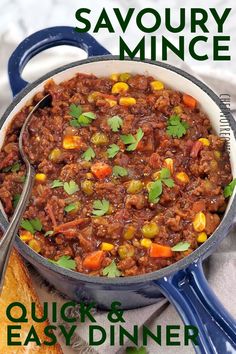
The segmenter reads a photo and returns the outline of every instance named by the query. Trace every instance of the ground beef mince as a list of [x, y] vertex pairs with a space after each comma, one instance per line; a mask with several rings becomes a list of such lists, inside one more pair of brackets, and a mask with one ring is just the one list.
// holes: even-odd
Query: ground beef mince
[[17, 204], [25, 178], [25, 168], [20, 158], [18, 148], [18, 137], [22, 124], [34, 105], [47, 94], [52, 95], [52, 106], [36, 110], [29, 128], [29, 134], [24, 137], [24, 148], [36, 171], [35, 181], [32, 194], [19, 231], [19, 237], [35, 251], [60, 266], [88, 274], [112, 277], [119, 276], [132, 276], [154, 271], [172, 264], [192, 252], [212, 234], [219, 224], [227, 204], [223, 189], [232, 181], [229, 158], [224, 141], [213, 133], [209, 119], [199, 108], [196, 100], [191, 96], [165, 88], [163, 83], [150, 76], [123, 74], [114, 74], [109, 78], [100, 78], [90, 75], [79, 74], [70, 80], [57, 84], [53, 80], [47, 83], [43, 92], [36, 95], [33, 100], [18, 113], [8, 130], [0, 156], [0, 198], [10, 218]]

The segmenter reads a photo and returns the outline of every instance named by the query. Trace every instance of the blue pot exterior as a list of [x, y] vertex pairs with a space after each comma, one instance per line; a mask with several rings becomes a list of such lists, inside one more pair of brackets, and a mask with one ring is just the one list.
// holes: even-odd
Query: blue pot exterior
[[[206, 354], [236, 352], [236, 325], [234, 320], [218, 301], [207, 283], [203, 273], [201, 264], [204, 259], [213, 252], [220, 242], [228, 233], [236, 212], [236, 201], [235, 197], [229, 211], [215, 233], [200, 247], [190, 255], [173, 265], [152, 273], [134, 277], [111, 279], [100, 277], [91, 277], [58, 267], [34, 252], [17, 237], [16, 244], [19, 251], [38, 271], [46, 280], [62, 293], [72, 300], [78, 301], [95, 302], [98, 307], [104, 309], [109, 309], [112, 301], [120, 301], [124, 310], [149, 305], [162, 300], [164, 294], [174, 305], [186, 324], [195, 325], [199, 330], [199, 345], [195, 347], [196, 352]], [[11, 56], [8, 67], [10, 83], [13, 94], [17, 96], [0, 121], [0, 128], [8, 115], [18, 102], [38, 84], [56, 73], [77, 65], [79, 63], [73, 63], [53, 71], [29, 86], [21, 77], [21, 72], [30, 58], [43, 50], [56, 45], [67, 44], [78, 46], [86, 51], [89, 56], [100, 55], [97, 57], [81, 61], [81, 64], [88, 62], [102, 60], [120, 60], [113, 56], [108, 56], [109, 52], [98, 43], [94, 38], [87, 34], [76, 34], [72, 27], [53, 27], [35, 33], [22, 42]], [[197, 85], [211, 97], [218, 106], [223, 104], [216, 95], [205, 85], [195, 78], [179, 69], [160, 62], [151, 62], [152, 64], [164, 67], [180, 74]], [[8, 222], [0, 210], [0, 226], [4, 231], [8, 226]], [[236, 129], [236, 124], [231, 114], [228, 118], [231, 127], [235, 135]]]

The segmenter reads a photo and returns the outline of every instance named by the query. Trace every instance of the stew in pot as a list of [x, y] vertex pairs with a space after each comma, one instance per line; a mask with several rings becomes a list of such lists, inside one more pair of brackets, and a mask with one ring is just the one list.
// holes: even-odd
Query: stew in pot
[[37, 110], [29, 127], [29, 134], [24, 137], [24, 148], [36, 170], [35, 181], [32, 194], [19, 231], [19, 237], [35, 251], [60, 266], [87, 274], [112, 277], [119, 276], [132, 276], [154, 271], [169, 265], [191, 253], [209, 237], [219, 225], [235, 183], [232, 178], [228, 152], [224, 140], [214, 134], [208, 117], [200, 109], [197, 101], [190, 95], [165, 88], [164, 83], [151, 77], [122, 73], [100, 78], [91, 75], [79, 74], [68, 81], [57, 84], [53, 80], [48, 81], [43, 92], [39, 94], [17, 114], [7, 132], [5, 142], [0, 153], [0, 198], [8, 215], [12, 215], [19, 199], [25, 177], [25, 168], [18, 153], [18, 136], [23, 123], [33, 106], [48, 93], [52, 95], [52, 106]]

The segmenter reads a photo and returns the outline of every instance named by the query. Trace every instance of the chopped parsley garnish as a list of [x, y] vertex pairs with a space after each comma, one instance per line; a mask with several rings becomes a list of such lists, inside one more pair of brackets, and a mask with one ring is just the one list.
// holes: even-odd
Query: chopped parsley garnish
[[110, 204], [108, 200], [104, 199], [100, 200], [95, 200], [93, 204], [93, 209], [92, 214], [96, 216], [102, 216], [106, 214], [108, 212]]
[[90, 147], [83, 153], [82, 158], [87, 161], [91, 161], [96, 156], [94, 150]]
[[167, 187], [171, 188], [174, 187], [174, 181], [171, 177], [170, 179], [171, 174], [169, 169], [167, 168], [162, 168], [160, 172], [160, 177], [159, 179], [155, 181], [150, 183], [149, 196], [149, 202], [154, 204], [158, 203], [160, 199], [159, 197], [161, 196], [163, 188], [163, 182]]
[[162, 168], [162, 170], [160, 172], [160, 178], [161, 180], [167, 187], [172, 188], [174, 185], [174, 180], [170, 178], [171, 174], [169, 169], [167, 168]]
[[177, 252], [185, 251], [189, 249], [190, 245], [190, 243], [186, 242], [179, 242], [179, 243], [172, 247], [171, 250]]
[[52, 230], [47, 231], [44, 235], [44, 237], [45, 237], [53, 235], [54, 231]]
[[10, 172], [10, 171], [14, 173], [14, 172], [18, 172], [19, 171], [21, 166], [19, 162], [17, 162], [12, 165], [7, 167], [2, 170], [4, 173], [9, 172]]
[[107, 150], [108, 157], [111, 158], [115, 157], [116, 155], [120, 150], [119, 146], [115, 144], [111, 144]]
[[109, 278], [119, 277], [121, 274], [121, 273], [117, 267], [117, 266], [114, 260], [112, 260], [112, 261], [108, 266], [104, 268], [102, 272], [103, 276], [107, 276]]
[[13, 206], [15, 209], [18, 203], [20, 198], [20, 194], [17, 194], [13, 196]]
[[77, 183], [72, 180], [68, 182], [65, 182], [64, 185], [64, 190], [67, 194], [71, 195], [75, 193], [79, 190], [79, 185], [78, 187]]
[[138, 144], [141, 140], [144, 135], [144, 133], [141, 128], [139, 128], [135, 136], [131, 134], [125, 135], [121, 135], [120, 137], [122, 141], [125, 145], [129, 145], [126, 148], [127, 151], [133, 151], [137, 148]]
[[70, 212], [76, 209], [76, 205], [74, 203], [72, 203], [68, 205], [63, 209], [67, 212]]
[[48, 260], [53, 263], [59, 266], [67, 269], [74, 270], [76, 269], [76, 264], [75, 260], [71, 259], [71, 257], [69, 256], [62, 256], [56, 261], [49, 259]]
[[95, 113], [91, 112], [82, 112], [82, 110], [81, 106], [76, 106], [75, 104], [71, 104], [69, 114], [74, 118], [70, 121], [70, 125], [75, 127], [88, 126], [96, 117]]
[[159, 198], [162, 193], [162, 184], [161, 180], [157, 180], [157, 181], [152, 182], [149, 190], [149, 194], [148, 198], [150, 203], [154, 203], [155, 204], [159, 202], [160, 198]]
[[113, 132], [118, 132], [118, 130], [122, 127], [123, 123], [123, 121], [121, 117], [117, 115], [115, 116], [114, 116], [110, 118], [109, 117], [107, 121], [108, 123], [108, 124]]
[[126, 168], [125, 168], [117, 165], [113, 167], [113, 175], [116, 177], [123, 177], [128, 175], [128, 172]]
[[64, 184], [65, 183], [59, 180], [54, 180], [51, 184], [51, 188], [54, 188], [63, 187]]
[[236, 178], [234, 178], [224, 189], [224, 197], [227, 198], [231, 196], [232, 196], [234, 189], [236, 185]]
[[79, 185], [78, 187], [77, 183], [72, 180], [68, 182], [64, 182], [59, 180], [54, 180], [51, 184], [51, 188], [56, 188], [63, 187], [65, 192], [70, 195], [74, 194], [75, 193], [79, 190]]
[[20, 226], [24, 229], [28, 231], [33, 234], [37, 231], [41, 231], [42, 229], [42, 225], [41, 221], [37, 218], [33, 219], [22, 219]]
[[167, 122], [167, 132], [171, 137], [180, 138], [184, 135], [185, 135], [189, 126], [188, 123], [182, 120], [181, 119], [178, 115], [171, 115]]

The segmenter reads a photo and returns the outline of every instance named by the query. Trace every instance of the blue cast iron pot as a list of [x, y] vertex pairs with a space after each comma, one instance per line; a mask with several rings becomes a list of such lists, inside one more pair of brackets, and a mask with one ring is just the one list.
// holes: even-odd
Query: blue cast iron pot
[[[223, 354], [236, 352], [236, 324], [234, 320], [217, 299], [208, 284], [202, 270], [202, 261], [211, 254], [231, 229], [236, 209], [236, 199], [234, 194], [231, 199], [224, 218], [214, 234], [202, 245], [190, 255], [174, 264], [158, 271], [139, 276], [111, 279], [103, 277], [93, 277], [58, 267], [36, 253], [18, 238], [16, 240], [16, 247], [24, 258], [28, 260], [49, 283], [71, 299], [78, 301], [95, 301], [100, 308], [108, 309], [113, 301], [120, 301], [124, 310], [152, 304], [158, 302], [166, 296], [175, 307], [186, 324], [196, 326], [199, 331], [199, 342], [195, 352], [208, 354], [215, 353]], [[77, 34], [72, 27], [53, 27], [38, 32], [25, 39], [17, 48], [9, 59], [9, 74], [10, 84], [14, 97], [13, 101], [4, 114], [0, 121], [0, 145], [3, 142], [6, 130], [14, 115], [38, 92], [42, 90], [45, 82], [52, 77], [57, 82], [71, 78], [78, 72], [92, 73], [105, 76], [115, 72], [129, 72], [151, 75], [165, 82], [167, 86], [177, 90], [183, 90], [196, 98], [210, 118], [215, 131], [220, 131], [220, 124], [221, 110], [226, 108], [214, 92], [196, 78], [175, 67], [159, 62], [143, 61], [126, 59], [122, 61], [117, 57], [112, 55], [87, 33]], [[66, 65], [50, 72], [35, 82], [29, 84], [21, 78], [21, 72], [28, 61], [35, 55], [44, 50], [57, 45], [71, 45], [81, 48], [87, 52], [88, 59]], [[234, 176], [236, 176], [236, 155], [231, 153], [235, 147], [236, 124], [230, 112], [226, 117], [230, 128], [231, 161]], [[8, 223], [3, 207], [0, 213], [0, 225], [3, 231], [7, 229]]]

